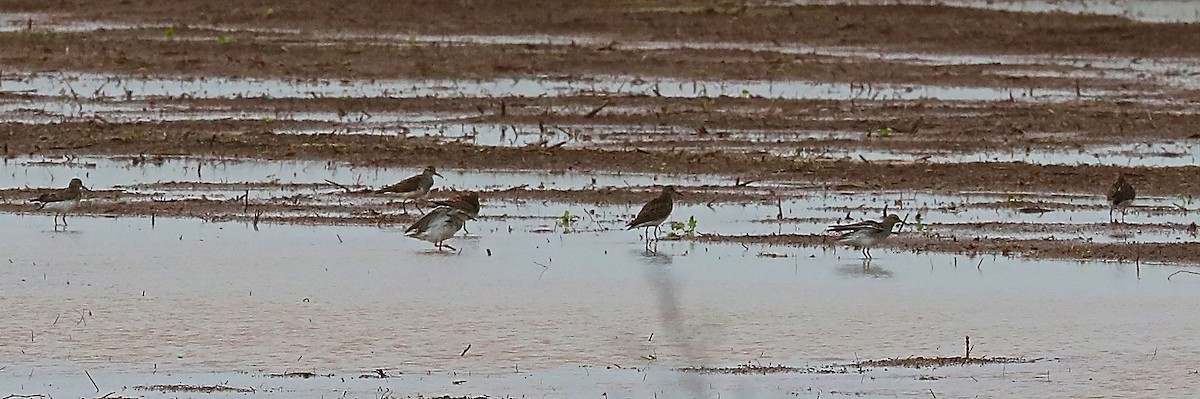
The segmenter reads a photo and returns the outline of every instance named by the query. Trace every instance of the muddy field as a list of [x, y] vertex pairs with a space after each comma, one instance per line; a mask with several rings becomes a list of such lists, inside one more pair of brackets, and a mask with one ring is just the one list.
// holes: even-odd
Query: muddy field
[[[1197, 291], [1200, 129], [1200, 8], [1181, 2], [948, 1], [939, 4], [811, 1], [687, 2], [439, 1], [369, 2], [0, 1], [0, 217], [8, 267], [0, 269], [0, 307], [14, 314], [0, 330], [0, 397], [325, 397], [829, 397], [1181, 396], [1194, 391], [1197, 322], [1181, 310], [1200, 303]], [[373, 191], [415, 174], [429, 164], [441, 171], [429, 199], [480, 192], [484, 209], [444, 251], [402, 235], [430, 207]], [[897, 213], [906, 223], [866, 260], [824, 230], [827, 225], [877, 218]], [[668, 183], [683, 192], [657, 246], [644, 249], [642, 232], [624, 230], [627, 221]], [[89, 189], [64, 228], [28, 201], [75, 178]], [[1121, 173], [1137, 188], [1137, 201], [1123, 214], [1111, 214], [1104, 194]]]

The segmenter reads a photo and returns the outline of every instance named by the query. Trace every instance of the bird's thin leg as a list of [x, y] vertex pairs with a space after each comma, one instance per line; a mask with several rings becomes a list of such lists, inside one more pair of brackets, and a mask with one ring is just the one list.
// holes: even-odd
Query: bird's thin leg
[[65, 213], [64, 212], [61, 216], [63, 224], [63, 226], [67, 226], [67, 214]]
[[425, 212], [419, 205], [419, 200], [413, 200], [413, 204], [415, 208], [416, 207], [421, 214], [424, 214]]
[[870, 251], [870, 247], [865, 247], [864, 250], [865, 256], [866, 254], [866, 259], [870, 260], [871, 259], [873, 258]]
[[1114, 218], [1114, 208], [1110, 206], [1110, 210], [1109, 214], [1110, 218], [1110, 223], [1112, 223], [1115, 221]]

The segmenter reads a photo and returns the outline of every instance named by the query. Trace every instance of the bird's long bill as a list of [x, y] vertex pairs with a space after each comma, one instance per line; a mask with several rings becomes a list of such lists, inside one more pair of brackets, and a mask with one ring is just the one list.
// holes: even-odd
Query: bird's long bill
[[441, 175], [439, 174], [441, 173], [435, 172], [434, 171], [433, 175], [440, 177], [444, 179], [445, 177]]

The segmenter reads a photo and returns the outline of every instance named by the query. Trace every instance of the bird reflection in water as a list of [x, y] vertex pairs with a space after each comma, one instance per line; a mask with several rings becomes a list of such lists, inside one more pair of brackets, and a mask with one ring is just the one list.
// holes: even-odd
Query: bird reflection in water
[[[672, 272], [673, 256], [648, 249], [644, 251], [633, 251], [637, 259], [645, 265], [645, 275], [648, 283], [654, 292], [655, 304], [661, 319], [666, 339], [677, 348], [687, 364], [701, 364], [703, 359], [701, 355], [705, 351], [695, 345], [705, 345], [690, 338], [698, 336], [700, 332], [687, 327], [684, 310], [681, 305], [679, 284]], [[690, 397], [705, 397], [705, 383], [700, 376], [688, 373], [681, 373], [679, 384], [690, 393]]]
[[850, 263], [839, 265], [836, 269], [837, 274], [844, 277], [867, 278], [893, 278], [893, 272], [887, 269], [872, 264], [872, 259], [863, 259], [861, 263]]

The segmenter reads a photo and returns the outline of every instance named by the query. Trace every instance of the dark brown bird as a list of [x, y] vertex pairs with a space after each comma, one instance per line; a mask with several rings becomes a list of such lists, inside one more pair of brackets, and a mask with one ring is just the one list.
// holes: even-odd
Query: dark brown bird
[[1110, 222], [1114, 221], [1113, 216], [1114, 210], [1119, 208], [1121, 212], [1121, 222], [1124, 222], [1125, 208], [1130, 206], [1136, 198], [1136, 189], [1125, 179], [1126, 173], [1121, 173], [1118, 177], [1117, 181], [1110, 187], [1107, 193], [1107, 199], [1110, 206]]
[[[382, 188], [376, 191], [379, 193], [395, 195], [408, 200], [418, 200], [426, 196], [431, 189], [434, 183], [433, 176], [444, 177], [437, 172], [434, 166], [429, 166], [424, 169], [422, 173], [405, 179], [397, 183]], [[404, 209], [407, 213], [406, 207], [407, 203], [404, 203]]]
[[[469, 193], [461, 194], [446, 200], [442, 200], [432, 201], [435, 205], [447, 207], [459, 210], [468, 215], [470, 219], [474, 219], [478, 217], [481, 209], [479, 194], [470, 191]], [[470, 234], [464, 225], [463, 229], [465, 234]]]
[[[664, 186], [659, 196], [646, 203], [635, 218], [627, 224], [627, 230], [637, 228], [648, 228], [653, 227], [655, 231], [654, 239], [657, 239], [661, 224], [669, 217], [673, 209], [673, 196], [682, 196], [673, 186]], [[652, 238], [647, 230], [647, 242]]]
[[478, 217], [481, 208], [479, 194], [470, 191], [469, 193], [461, 194], [446, 200], [441, 200], [431, 201], [436, 205], [449, 207], [461, 210], [473, 218]]
[[56, 190], [52, 192], [42, 194], [38, 197], [29, 201], [34, 202], [39, 204], [39, 209], [51, 210], [55, 212], [54, 224], [58, 227], [58, 219], [61, 215], [63, 226], [67, 226], [66, 217], [66, 213], [74, 209], [81, 200], [83, 191], [86, 190], [80, 178], [73, 178], [70, 182], [67, 188]]

